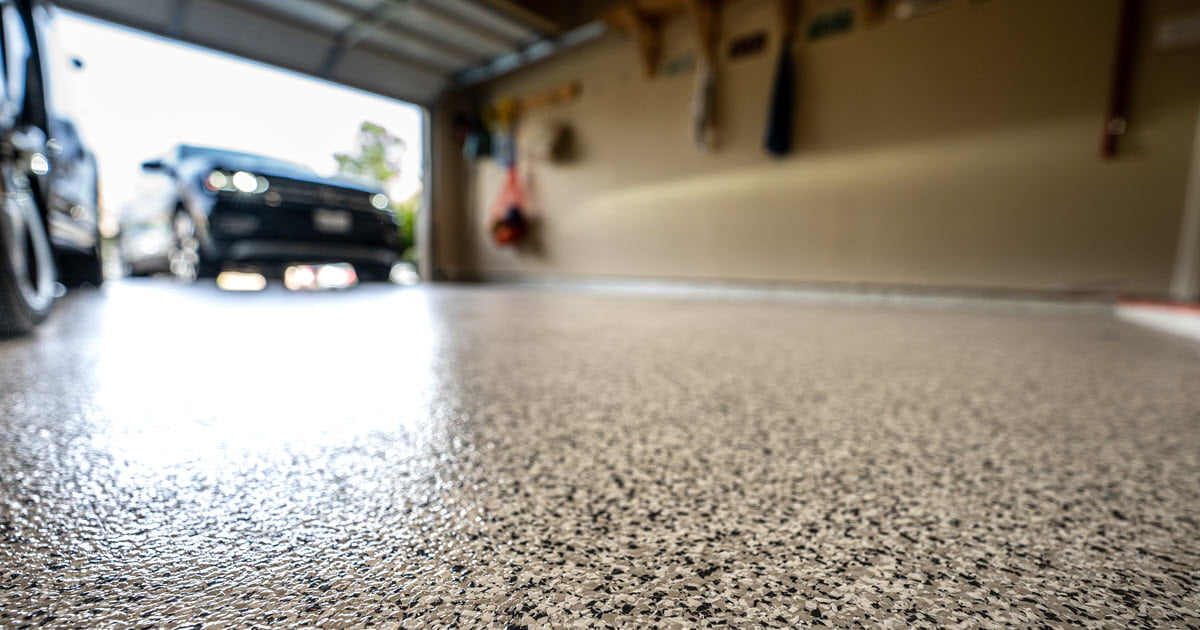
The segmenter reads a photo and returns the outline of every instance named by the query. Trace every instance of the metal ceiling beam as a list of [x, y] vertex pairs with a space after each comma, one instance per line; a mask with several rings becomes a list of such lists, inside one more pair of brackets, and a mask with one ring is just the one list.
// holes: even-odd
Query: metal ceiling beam
[[[292, 14], [260, 6], [253, 6], [237, 0], [209, 0], [211, 1], [233, 7], [297, 29], [335, 39], [338, 33], [326, 28], [317, 27], [306, 21], [297, 19]], [[414, 71], [434, 77], [444, 76], [444, 70], [432, 67], [425, 61], [397, 51], [384, 49], [365, 43], [362, 48], [377, 55], [393, 59]], [[331, 78], [318, 73], [323, 69], [316, 69], [316, 72], [309, 71], [321, 78]]]
[[[523, 38], [512, 35], [509, 31], [517, 30], [536, 36], [559, 33], [562, 29], [552, 22], [524, 9], [510, 0], [380, 0], [386, 3], [411, 5], [419, 13], [425, 13], [443, 26], [461, 30], [478, 38], [495, 43], [496, 47], [511, 48]], [[349, 0], [307, 0], [324, 5], [358, 13], [362, 11], [360, 3]], [[475, 19], [459, 15], [464, 12], [477, 15]]]
[[465, 88], [513, 71], [551, 56], [565, 50], [599, 38], [608, 31], [604, 21], [595, 21], [573, 29], [558, 37], [541, 39], [525, 46], [518, 50], [498, 57], [483, 65], [457, 73], [449, 84], [456, 88]]
[[100, 8], [90, 6], [78, 6], [70, 0], [56, 0], [56, 5], [63, 9], [69, 10], [101, 20], [158, 35], [165, 35], [165, 29], [163, 24], [156, 24], [143, 15], [136, 15], [132, 16], [112, 10], [106, 7]]
[[[161, 36], [167, 36], [182, 42], [276, 66], [305, 75], [328, 80], [333, 79], [319, 75], [320, 68], [305, 67], [296, 63], [257, 57], [242, 50], [233, 50], [216, 42], [182, 32], [175, 37], [166, 32], [171, 24], [155, 23], [139, 15], [119, 12], [97, 3], [77, 4], [71, 0], [57, 0], [56, 4], [64, 9], [75, 11], [103, 20]], [[337, 33], [314, 25], [308, 21], [300, 20], [288, 14], [237, 0], [207, 0], [214, 3], [229, 6], [243, 12], [278, 23], [284, 26], [333, 40]], [[443, 83], [447, 80], [445, 69], [430, 68], [426, 62], [365, 42], [361, 47], [364, 51], [389, 60], [408, 71], [428, 77], [430, 82]], [[401, 89], [384, 95], [389, 97], [418, 102], [428, 102], [429, 98]], [[340, 81], [335, 81], [377, 93], [383, 92]]]
[[182, 35], [188, 11], [193, 0], [175, 0], [169, 25], [167, 26], [166, 33], [169, 37], [178, 38]]
[[408, 41], [426, 48], [433, 50], [446, 57], [459, 67], [466, 66], [476, 63], [482, 56], [476, 52], [463, 48], [440, 39], [433, 38], [410, 27], [394, 24], [389, 24], [376, 30], [374, 34], [404, 41]]
[[[555, 25], [507, 0], [375, 0], [369, 11], [349, 0], [291, 0], [287, 3], [246, 0], [171, 0], [148, 13], [123, 4], [123, 0], [58, 0], [58, 5], [130, 27], [309, 75], [427, 104], [447, 85], [469, 85], [509, 71], [601, 34], [604, 28], [593, 24], [565, 33], [558, 32]], [[290, 47], [280, 38], [293, 33]], [[371, 64], [377, 64], [381, 73], [371, 74]], [[261, 28], [266, 39], [259, 40], [255, 34]], [[238, 27], [238, 16], [247, 21], [245, 27]], [[549, 31], [557, 35], [538, 36]]]
[[326, 57], [322, 70], [322, 76], [331, 76], [346, 51], [360, 43], [365, 37], [392, 19], [393, 16], [406, 9], [411, 4], [411, 0], [403, 0], [399, 2], [389, 2], [385, 0], [368, 13], [360, 16], [338, 34]]
[[[165, 27], [136, 19], [121, 13], [94, 9], [94, 2], [84, 6], [76, 6], [72, 0], [57, 0], [57, 4], [65, 9], [78, 11], [106, 21], [122, 24], [134, 28], [209, 48], [220, 48], [184, 35], [183, 27], [186, 23], [186, 14], [195, 5], [195, 0], [177, 0], [187, 7], [181, 8], [178, 4], [173, 12], [171, 23], [179, 17], [181, 29], [173, 32], [170, 23]], [[258, 4], [236, 0], [207, 0], [214, 3], [225, 5], [291, 28], [334, 40], [338, 35], [338, 31], [298, 18], [291, 14]], [[393, 59], [415, 71], [432, 76], [444, 77], [447, 73], [445, 69], [431, 66], [428, 62], [401, 51], [369, 42], [363, 42], [360, 47], [367, 51], [380, 56]], [[470, 64], [466, 60], [478, 58], [478, 54], [446, 49], [447, 54], [457, 57], [456, 64], [447, 64], [447, 66]], [[347, 21], [355, 19], [341, 4], [321, 1], [327, 7], [345, 12]], [[302, 70], [304, 74], [318, 75], [320, 68]], [[421, 40], [423, 44], [426, 38], [411, 38]], [[288, 69], [297, 69], [293, 66]]]
[[[423, 46], [437, 51], [453, 59], [461, 65], [470, 65], [482, 57], [479, 53], [449, 41], [423, 33], [407, 25], [395, 21], [391, 21], [376, 28], [374, 32], [396, 36], [397, 38], [410, 40]], [[332, 9], [340, 10], [348, 14], [352, 12], [345, 4], [336, 0], [310, 0], [310, 1]]]
[[543, 37], [560, 35], [563, 31], [562, 26], [527, 9], [510, 0], [475, 0], [476, 4], [484, 6], [497, 13], [504, 15], [508, 18]]
[[[431, 3], [426, 2], [417, 5], [412, 13], [423, 14], [431, 21], [445, 29], [456, 31], [461, 34], [463, 42], [470, 44], [481, 43], [491, 49], [512, 49], [519, 41], [489, 29], [484, 25], [468, 21]], [[385, 0], [389, 2], [402, 2], [406, 0]]]
[[[505, 7], [482, 0], [423, 0], [423, 4], [436, 5], [432, 8], [440, 9], [441, 13], [455, 16], [458, 20], [490, 31], [497, 36], [506, 39], [512, 45], [537, 37], [544, 37], [561, 31], [548, 21], [529, 14], [522, 17], [522, 10], [514, 4], [510, 3]], [[521, 19], [526, 16], [531, 19]]]

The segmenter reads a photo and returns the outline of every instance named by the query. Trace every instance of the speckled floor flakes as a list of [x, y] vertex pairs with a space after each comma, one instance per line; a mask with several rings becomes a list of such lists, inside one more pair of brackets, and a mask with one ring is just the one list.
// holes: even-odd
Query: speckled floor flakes
[[0, 628], [645, 628], [946, 627], [1153, 628], [1200, 625], [1200, 348], [1082, 309], [858, 307], [609, 295], [542, 289], [440, 287], [406, 290], [367, 287], [341, 294], [230, 294], [153, 282], [116, 284], [102, 293], [71, 296], [35, 338], [0, 341]]

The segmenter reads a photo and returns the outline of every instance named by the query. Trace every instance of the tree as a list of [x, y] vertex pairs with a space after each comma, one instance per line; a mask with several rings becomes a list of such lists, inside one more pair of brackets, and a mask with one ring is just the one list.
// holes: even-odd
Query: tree
[[[402, 139], [390, 133], [382, 126], [369, 122], [363, 122], [359, 128], [358, 137], [359, 148], [356, 154], [335, 154], [339, 175], [375, 185], [386, 191], [393, 189], [401, 173], [400, 163], [407, 146]], [[415, 197], [400, 203], [393, 199], [389, 205], [399, 224], [400, 252], [405, 260], [414, 259], [414, 229], [417, 211], [417, 201]]]
[[407, 147], [402, 139], [390, 133], [382, 126], [369, 122], [362, 122], [358, 134], [359, 148], [357, 154], [335, 154], [339, 175], [367, 181], [388, 189], [400, 175], [400, 161]]

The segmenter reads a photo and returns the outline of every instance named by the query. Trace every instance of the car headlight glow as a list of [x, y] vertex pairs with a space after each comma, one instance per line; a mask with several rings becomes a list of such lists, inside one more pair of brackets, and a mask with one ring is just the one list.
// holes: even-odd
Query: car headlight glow
[[269, 188], [269, 181], [266, 177], [245, 171], [239, 171], [232, 174], [225, 170], [217, 169], [209, 173], [204, 180], [205, 188], [213, 192], [235, 192], [259, 194], [265, 193]]
[[382, 193], [377, 193], [372, 196], [370, 201], [373, 207], [380, 210], [385, 210], [390, 203], [388, 196]]
[[259, 186], [257, 178], [251, 173], [244, 171], [237, 171], [232, 178], [232, 182], [235, 188], [240, 191], [246, 193], [251, 193], [256, 191]]

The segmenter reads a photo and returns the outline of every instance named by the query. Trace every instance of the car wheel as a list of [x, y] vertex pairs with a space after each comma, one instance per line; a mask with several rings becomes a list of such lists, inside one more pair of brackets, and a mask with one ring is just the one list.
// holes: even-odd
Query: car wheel
[[200, 277], [201, 265], [201, 257], [199, 239], [195, 222], [187, 212], [181, 210], [174, 215], [172, 223], [174, 241], [168, 255], [170, 273], [178, 280], [189, 283], [196, 281]]
[[45, 224], [33, 195], [30, 180], [10, 163], [4, 161], [0, 166], [0, 271], [0, 334], [12, 335], [26, 333], [47, 316], [55, 296], [57, 271]]

